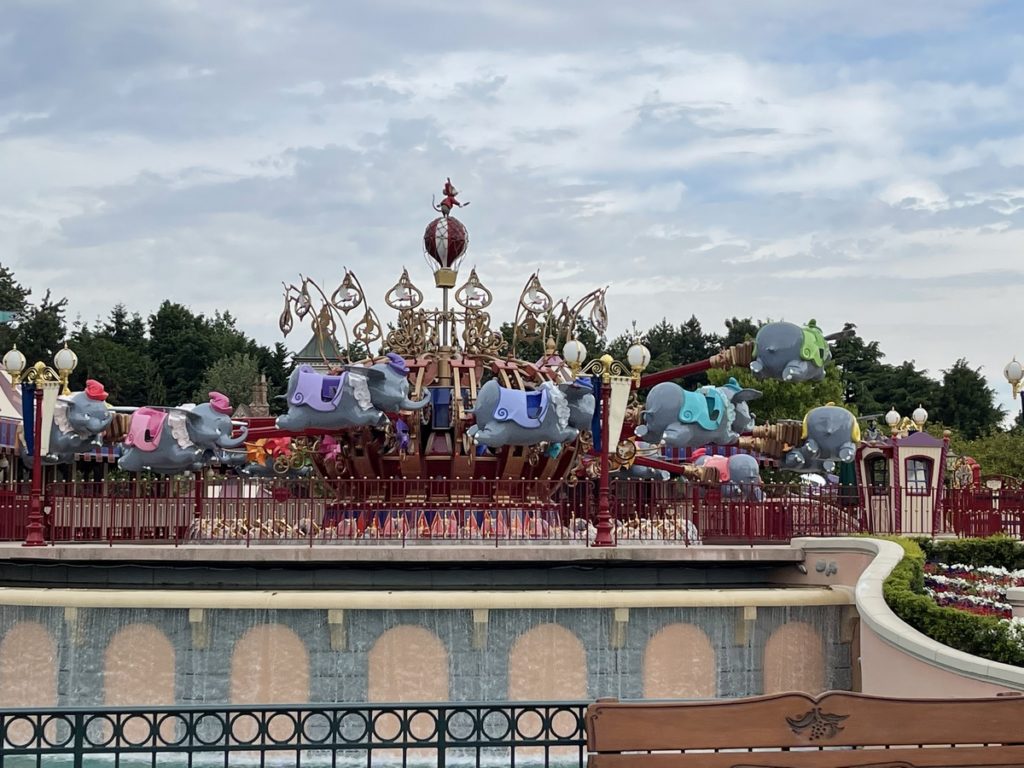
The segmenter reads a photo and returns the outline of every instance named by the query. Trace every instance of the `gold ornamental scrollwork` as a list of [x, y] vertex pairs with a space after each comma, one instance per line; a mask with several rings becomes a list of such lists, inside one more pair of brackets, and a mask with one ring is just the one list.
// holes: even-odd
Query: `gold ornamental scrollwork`
[[406, 356], [414, 356], [423, 352], [436, 350], [439, 344], [438, 332], [435, 314], [424, 310], [406, 310], [400, 313], [396, 326], [392, 326], [387, 335], [385, 342], [388, 348], [397, 353]]
[[396, 284], [386, 293], [385, 300], [389, 307], [399, 311], [403, 311], [415, 309], [421, 305], [424, 297], [422, 292], [411, 280], [406, 269], [403, 269], [401, 276]]
[[541, 284], [538, 274], [534, 273], [529, 278], [520, 295], [517, 307], [517, 312], [513, 329], [512, 350], [514, 355], [518, 342], [529, 342], [542, 338], [547, 321], [555, 304], [550, 295]]
[[466, 310], [483, 310], [491, 304], [493, 296], [490, 290], [480, 281], [474, 268], [466, 282], [455, 291], [455, 301]]
[[[353, 341], [344, 317], [354, 310], [362, 308], [362, 317], [353, 327], [353, 337], [366, 346], [382, 338], [382, 329], [375, 313], [365, 300], [365, 294], [358, 280], [351, 271], [346, 270], [342, 282], [329, 298], [325, 292], [314, 280], [300, 275], [300, 285], [284, 284], [284, 307], [279, 318], [279, 327], [285, 336], [293, 330], [296, 318], [300, 320], [308, 319], [313, 335], [317, 351], [326, 366], [337, 364], [339, 355], [346, 361]], [[340, 342], [335, 336], [339, 329], [344, 333], [344, 343]]]
[[351, 271], [346, 270], [342, 283], [335, 290], [331, 297], [331, 304], [340, 311], [347, 314], [361, 304], [365, 298], [360, 284]]

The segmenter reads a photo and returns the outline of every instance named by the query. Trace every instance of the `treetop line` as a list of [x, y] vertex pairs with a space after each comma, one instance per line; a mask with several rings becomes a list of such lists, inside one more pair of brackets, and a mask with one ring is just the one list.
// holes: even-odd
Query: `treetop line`
[[[104, 321], [74, 323], [68, 332], [66, 298], [55, 299], [48, 291], [33, 303], [30, 289], [21, 284], [10, 269], [0, 264], [0, 310], [12, 313], [14, 325], [0, 325], [0, 344], [5, 350], [15, 343], [29, 360], [49, 359], [66, 339], [81, 360], [71, 379], [72, 388], [80, 388], [88, 377], [104, 381], [114, 403], [186, 402], [212, 389], [226, 393], [236, 403], [247, 402], [259, 374], [266, 375], [272, 405], [280, 408], [274, 396], [285, 392], [291, 359], [284, 343], [262, 346], [238, 328], [234, 317], [225, 309], [209, 317], [166, 299], [147, 319], [117, 303]], [[999, 433], [1004, 414], [983, 377], [962, 358], [943, 371], [939, 382], [911, 362], [885, 363], [879, 341], [866, 341], [848, 324], [847, 333], [833, 344], [833, 361], [823, 382], [788, 383], [757, 381], [764, 394], [755, 406], [759, 421], [800, 418], [809, 408], [828, 402], [843, 403], [863, 417], [878, 416], [892, 407], [906, 414], [923, 402], [930, 411], [932, 428], [953, 430], [954, 441], [1013, 441], [1020, 424], [1006, 437]], [[720, 349], [754, 337], [760, 324], [752, 318], [731, 317], [724, 321], [724, 333], [707, 332], [695, 316], [676, 325], [665, 318], [642, 334], [651, 355], [648, 373], [666, 369], [681, 360], [707, 359]], [[582, 324], [577, 335], [591, 351], [605, 349], [618, 360], [637, 334], [623, 334], [607, 342]], [[722, 382], [735, 375], [745, 387], [755, 382], [748, 370], [699, 373], [680, 382], [689, 387]], [[971, 445], [974, 453], [987, 454], [986, 469], [1001, 473], [1014, 451]], [[543, 341], [517, 344], [517, 355], [526, 360], [543, 356]], [[500, 329], [508, 342], [512, 341], [512, 323], [505, 322]], [[354, 357], [362, 356], [362, 349], [351, 349]], [[1024, 474], [1016, 467], [1004, 474]]]

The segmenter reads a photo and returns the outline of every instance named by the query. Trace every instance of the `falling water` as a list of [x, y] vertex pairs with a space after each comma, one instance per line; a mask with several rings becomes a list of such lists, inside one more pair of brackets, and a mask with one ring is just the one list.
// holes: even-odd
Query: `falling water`
[[[86, 706], [168, 703], [187, 704], [398, 701], [565, 700], [601, 697], [642, 698], [652, 693], [680, 698], [727, 697], [760, 694], [778, 686], [848, 690], [851, 682], [848, 638], [841, 637], [840, 606], [790, 606], [743, 610], [730, 607], [685, 608], [460, 610], [351, 610], [339, 615], [323, 610], [278, 610], [80, 609], [0, 607], [0, 705], [12, 706], [29, 700], [41, 705]], [[56, 702], [24, 698], [27, 692], [56, 691]]]

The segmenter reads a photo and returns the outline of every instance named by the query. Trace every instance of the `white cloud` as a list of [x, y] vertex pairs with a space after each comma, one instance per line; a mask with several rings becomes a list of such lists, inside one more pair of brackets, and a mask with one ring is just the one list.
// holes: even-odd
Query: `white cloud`
[[39, 293], [48, 287], [71, 298], [72, 312], [91, 320], [120, 299], [146, 313], [167, 297], [206, 312], [225, 307], [264, 342], [278, 340], [279, 285], [302, 272], [332, 284], [350, 265], [385, 319], [381, 297], [405, 265], [425, 291], [431, 282], [421, 265], [420, 238], [441, 179], [450, 174], [473, 204], [460, 214], [473, 233], [469, 259], [495, 293], [494, 317], [506, 319], [529, 272], [537, 268], [553, 296], [576, 295], [608, 283], [612, 331], [695, 314], [716, 329], [725, 316], [816, 318], [827, 328], [852, 320], [894, 359], [912, 358], [935, 372], [963, 356], [997, 375], [1012, 351], [1021, 275], [1024, 144], [1024, 69], [1013, 59], [1020, 42], [1007, 18], [992, 20], [985, 2], [816, 2], [655, 2], [643, 13], [619, 3], [430, 3], [414, 0], [348, 9], [330, 3], [165, 1], [133, 6], [101, 0], [87, 8], [70, 2], [11, 4], [0, 40], [0, 242], [4, 262]]

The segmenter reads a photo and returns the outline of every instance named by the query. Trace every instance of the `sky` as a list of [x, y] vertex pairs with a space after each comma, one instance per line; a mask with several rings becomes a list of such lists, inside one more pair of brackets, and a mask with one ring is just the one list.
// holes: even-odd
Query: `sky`
[[[404, 268], [430, 299], [436, 298], [422, 255], [422, 234], [446, 175], [472, 204], [457, 214], [472, 236], [466, 262], [495, 294], [494, 317], [511, 320], [519, 291], [534, 269], [554, 297], [575, 297], [608, 284], [609, 333], [697, 316], [711, 331], [728, 316], [816, 322], [829, 333], [853, 322], [865, 338], [878, 340], [890, 363], [911, 359], [937, 377], [960, 356], [982, 369], [1004, 408], [1016, 410], [1001, 369], [1013, 355], [1024, 356], [1018, 301], [1024, 285], [1024, 3], [971, 0], [772, 0], [608, 2], [597, 0], [392, 1], [376, 3], [282, 0], [0, 0], [0, 259], [38, 297], [47, 289], [70, 300], [70, 317], [92, 322], [119, 301], [146, 316], [166, 298], [205, 313], [226, 309], [261, 343], [278, 342], [283, 283], [308, 274], [330, 291], [352, 268], [383, 321], [391, 318], [382, 297]], [[295, 351], [309, 336], [301, 326], [285, 342]]]

